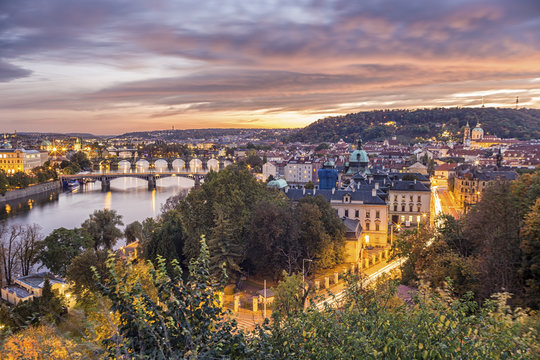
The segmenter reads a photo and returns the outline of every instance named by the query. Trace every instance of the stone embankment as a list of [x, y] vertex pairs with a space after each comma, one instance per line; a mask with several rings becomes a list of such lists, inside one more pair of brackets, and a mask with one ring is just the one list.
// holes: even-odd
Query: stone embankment
[[7, 191], [5, 195], [0, 195], [0, 203], [3, 203], [39, 194], [58, 189], [60, 189], [62, 186], [60, 181], [46, 182], [48, 183], [37, 184], [24, 189], [19, 189], [15, 190]]

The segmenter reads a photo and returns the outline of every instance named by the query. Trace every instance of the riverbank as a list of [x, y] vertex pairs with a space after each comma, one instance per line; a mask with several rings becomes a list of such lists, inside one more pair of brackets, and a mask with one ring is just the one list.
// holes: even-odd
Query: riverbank
[[0, 204], [15, 200], [48, 192], [60, 189], [62, 186], [60, 181], [53, 181], [45, 183], [30, 186], [24, 189], [19, 189], [15, 190], [7, 191], [5, 195], [0, 195]]

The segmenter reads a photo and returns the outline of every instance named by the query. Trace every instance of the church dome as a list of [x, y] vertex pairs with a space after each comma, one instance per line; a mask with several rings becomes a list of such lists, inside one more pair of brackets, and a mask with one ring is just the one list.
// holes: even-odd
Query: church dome
[[369, 158], [366, 151], [362, 149], [362, 142], [363, 141], [359, 140], [357, 149], [352, 152], [349, 159], [349, 163], [353, 163], [368, 164], [369, 162]]
[[484, 131], [480, 126], [480, 124], [477, 124], [475, 128], [472, 130], [471, 135], [472, 139], [475, 140], [482, 139], [484, 136]]
[[41, 142], [41, 146], [51, 146], [51, 142], [48, 141], [48, 140], [44, 140]]

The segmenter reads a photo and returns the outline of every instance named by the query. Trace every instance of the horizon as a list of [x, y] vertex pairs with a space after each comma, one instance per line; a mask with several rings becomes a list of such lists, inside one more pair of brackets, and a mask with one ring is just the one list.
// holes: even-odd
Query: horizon
[[369, 4], [339, 0], [314, 2], [262, 1], [224, 0], [219, 6], [166, 0], [150, 5], [141, 0], [125, 1], [100, 0], [74, 3], [66, 0], [25, 1], [0, 3], [0, 99], [2, 131], [86, 133], [102, 136], [157, 129], [252, 128], [300, 128], [325, 117], [365, 111], [452, 107], [513, 107], [518, 96], [520, 107], [540, 108], [540, 3], [532, 0], [522, 0], [511, 3], [500, 0], [440, 1], [421, 0], [413, 4], [387, 0]]

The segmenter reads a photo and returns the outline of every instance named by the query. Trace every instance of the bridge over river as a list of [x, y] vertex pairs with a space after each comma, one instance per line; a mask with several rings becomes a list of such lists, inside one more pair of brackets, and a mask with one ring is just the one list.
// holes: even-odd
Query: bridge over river
[[131, 172], [97, 173], [81, 173], [73, 175], [60, 175], [59, 178], [64, 185], [71, 181], [78, 181], [82, 183], [87, 180], [96, 180], [101, 182], [102, 191], [110, 191], [110, 181], [116, 179], [126, 177], [142, 179], [148, 181], [148, 189], [152, 190], [156, 188], [156, 184], [159, 179], [170, 177], [185, 177], [194, 180], [196, 186], [200, 184], [202, 179], [209, 173], [205, 170], [201, 170], [196, 172], [186, 171], [154, 172]]

